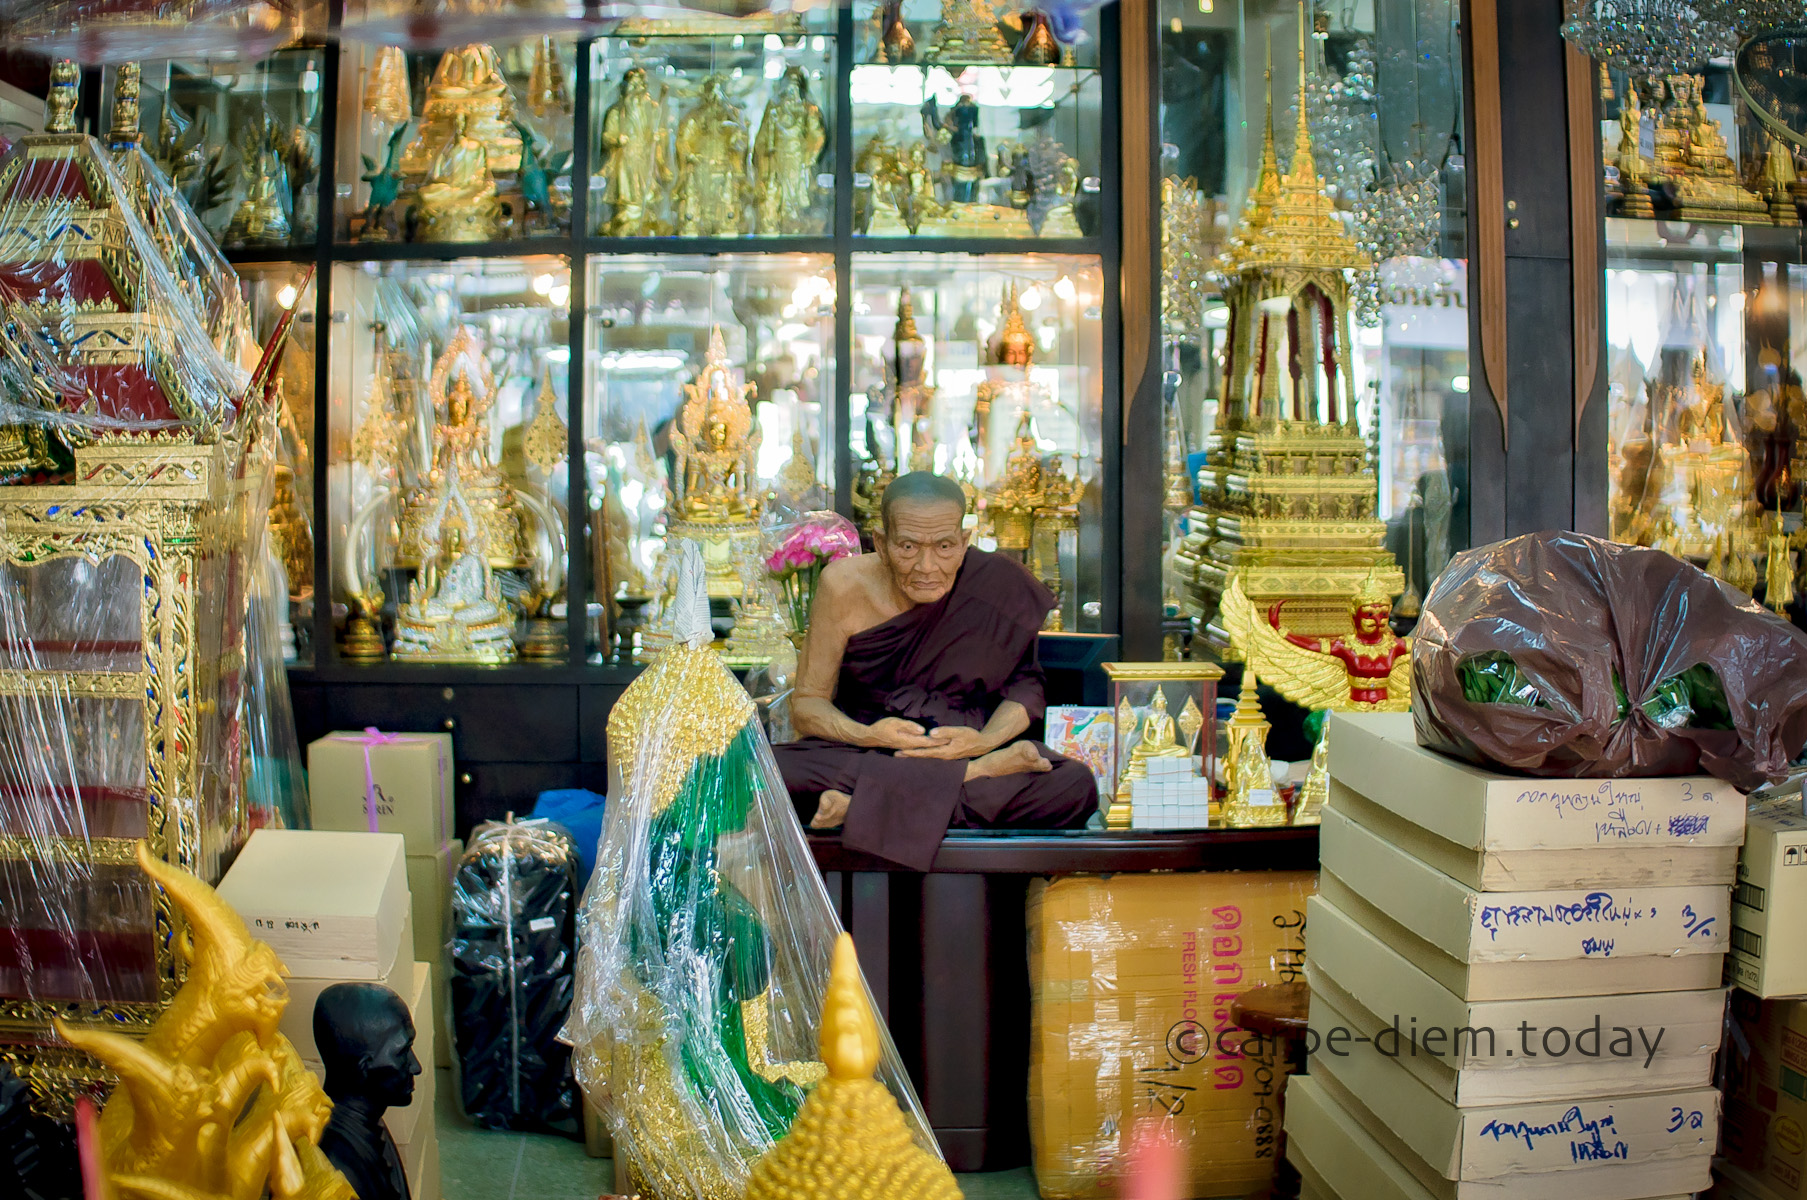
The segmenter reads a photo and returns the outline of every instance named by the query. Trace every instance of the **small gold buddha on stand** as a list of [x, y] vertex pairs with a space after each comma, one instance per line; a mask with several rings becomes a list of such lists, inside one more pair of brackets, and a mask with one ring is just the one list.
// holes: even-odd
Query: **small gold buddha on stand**
[[[1120, 700], [1116, 716], [1120, 746], [1128, 746], [1128, 753], [1121, 760], [1116, 794], [1106, 818], [1107, 827], [1129, 828], [1134, 783], [1149, 778], [1148, 761], [1155, 758], [1191, 758], [1192, 750], [1177, 739], [1175, 722], [1169, 711], [1164, 689], [1157, 685], [1139, 723], [1135, 709], [1127, 696]], [[1136, 730], [1135, 742], [1130, 745], [1124, 731]], [[1189, 737], [1196, 737], [1198, 727], [1202, 727], [1202, 715]]]
[[423, 563], [404, 603], [398, 607], [394, 653], [398, 659], [446, 662], [507, 662], [517, 657], [512, 634], [514, 620], [481, 547], [466, 545], [467, 518], [461, 495], [453, 494], [440, 518], [437, 533], [438, 553]]

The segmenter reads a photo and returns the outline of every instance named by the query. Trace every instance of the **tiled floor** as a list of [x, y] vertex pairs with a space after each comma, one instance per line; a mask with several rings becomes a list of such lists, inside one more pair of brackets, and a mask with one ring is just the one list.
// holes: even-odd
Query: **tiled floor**
[[[458, 1112], [449, 1070], [437, 1080], [438, 1130], [444, 1200], [592, 1200], [613, 1190], [612, 1162], [587, 1157], [581, 1142], [550, 1136], [490, 1131], [473, 1128]], [[956, 1177], [967, 1200], [1036, 1200], [1038, 1195], [1030, 1171], [1026, 1169]]]

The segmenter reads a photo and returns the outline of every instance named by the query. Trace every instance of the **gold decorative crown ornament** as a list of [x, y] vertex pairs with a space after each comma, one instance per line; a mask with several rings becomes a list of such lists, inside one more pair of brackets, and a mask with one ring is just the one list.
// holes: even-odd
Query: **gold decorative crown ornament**
[[946, 1164], [914, 1142], [896, 1100], [873, 1076], [880, 1059], [880, 1037], [865, 989], [851, 936], [842, 932], [836, 945], [820, 1031], [820, 1053], [828, 1074], [804, 1102], [789, 1132], [753, 1165], [745, 1200], [794, 1200], [808, 1195], [846, 1200], [959, 1200], [962, 1194]]

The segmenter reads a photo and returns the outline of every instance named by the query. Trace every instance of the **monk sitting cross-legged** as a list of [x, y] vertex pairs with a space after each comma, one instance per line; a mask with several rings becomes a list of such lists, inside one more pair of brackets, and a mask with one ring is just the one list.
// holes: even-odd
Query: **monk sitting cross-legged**
[[920, 471], [899, 477], [884, 493], [874, 554], [839, 560], [824, 569], [814, 599], [791, 712], [801, 741], [775, 747], [779, 766], [802, 816], [816, 829], [844, 825], [842, 843], [917, 870], [928, 870], [948, 828], [1078, 828], [1098, 807], [1092, 770], [1021, 737], [1044, 709], [1043, 678], [1036, 658], [1037, 636], [1055, 598], [1025, 567], [1008, 557], [970, 548], [964, 524], [966, 497], [956, 481]]

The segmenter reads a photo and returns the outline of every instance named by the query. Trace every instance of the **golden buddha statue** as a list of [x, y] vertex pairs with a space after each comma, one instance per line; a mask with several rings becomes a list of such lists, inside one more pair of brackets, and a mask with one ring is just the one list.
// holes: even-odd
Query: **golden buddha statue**
[[961, 63], [1008, 63], [1013, 55], [999, 30], [996, 16], [988, 0], [942, 0], [941, 19], [932, 36], [926, 59], [930, 62]]
[[493, 240], [503, 211], [484, 144], [468, 134], [468, 118], [461, 113], [455, 120], [451, 135], [435, 158], [427, 178], [417, 191], [414, 212], [417, 222], [415, 240], [429, 242], [481, 242]]
[[491, 457], [488, 416], [495, 399], [494, 377], [469, 328], [460, 325], [436, 362], [428, 386], [435, 416], [432, 464], [406, 498], [394, 566], [418, 569], [441, 552], [440, 521], [455, 490], [468, 509], [465, 540], [483, 552], [494, 569], [525, 569], [530, 563], [518, 500]]
[[1650, 163], [1643, 157], [1641, 147], [1642, 115], [1636, 86], [1628, 86], [1619, 116], [1620, 134], [1617, 162], [1622, 197], [1620, 211], [1625, 217], [1648, 218], [1654, 216], [1654, 207], [1649, 192]]
[[470, 137], [482, 145], [490, 172], [508, 176], [519, 170], [523, 142], [514, 127], [514, 104], [496, 52], [489, 45], [474, 43], [447, 50], [439, 61], [425, 92], [417, 135], [403, 154], [401, 168], [403, 175], [417, 179], [432, 168], [440, 149], [455, 137]]
[[654, 236], [666, 233], [659, 218], [660, 188], [671, 179], [662, 102], [650, 95], [645, 69], [635, 66], [624, 74], [617, 99], [604, 111], [601, 136], [602, 161], [601, 172], [606, 179], [601, 198], [612, 207], [605, 231], [610, 236]]
[[1257, 694], [1258, 682], [1253, 663], [1249, 662], [1245, 667], [1241, 693], [1229, 722], [1225, 774], [1228, 793], [1224, 805], [1225, 822], [1232, 828], [1277, 826], [1287, 824], [1287, 810], [1274, 788], [1271, 763], [1264, 743], [1271, 727], [1261, 710]]
[[1164, 689], [1156, 687], [1140, 722], [1137, 740], [1130, 753], [1128, 777], [1134, 779], [1147, 778], [1147, 760], [1153, 758], [1190, 758], [1192, 751], [1177, 740], [1175, 719], [1170, 715]]
[[1029, 410], [1025, 407], [1019, 416], [1011, 451], [1006, 460], [1004, 472], [992, 491], [986, 508], [998, 549], [1023, 554], [1031, 547], [1035, 514], [1043, 501], [1043, 470], [1039, 445]]
[[1328, 720], [1315, 744], [1308, 774], [1300, 786], [1293, 810], [1291, 824], [1299, 826], [1322, 824], [1322, 812], [1329, 794], [1328, 751]]
[[1763, 172], [1763, 196], [1768, 205], [1772, 220], [1779, 226], [1797, 226], [1801, 224], [1799, 213], [1794, 199], [1799, 181], [1791, 147], [1774, 133], [1768, 133]]
[[788, 1132], [753, 1164], [746, 1188], [746, 1200], [788, 1200], [801, 1196], [832, 1196], [840, 1200], [960, 1200], [962, 1195], [947, 1165], [915, 1143], [895, 1097], [873, 1077], [881, 1058], [881, 1041], [850, 934], [841, 933], [835, 947], [819, 1033], [819, 1052], [827, 1073], [804, 1100]]
[[809, 98], [807, 77], [800, 66], [790, 66], [785, 71], [764, 114], [753, 148], [753, 163], [756, 230], [761, 235], [804, 234], [818, 232], [818, 223], [812, 215], [816, 190], [817, 162], [828, 136], [820, 107]]
[[679, 122], [675, 143], [676, 175], [671, 197], [676, 235], [696, 237], [738, 236], [746, 232], [746, 207], [749, 189], [748, 170], [749, 132], [744, 112], [724, 97], [725, 78], [713, 74], [703, 81], [700, 100]]
[[101, 1061], [120, 1078], [98, 1120], [99, 1163], [116, 1195], [166, 1198], [257, 1200], [270, 1195], [300, 1200], [354, 1200], [351, 1186], [318, 1148], [333, 1106], [278, 1025], [289, 1001], [285, 967], [266, 943], [252, 939], [242, 920], [204, 883], [177, 867], [156, 860], [142, 840], [135, 847], [136, 862], [172, 900], [188, 936], [188, 976], [142, 1042], [110, 1031], [77, 1028], [56, 1020], [57, 1031], [67, 1043]]
[[517, 657], [512, 634], [515, 616], [502, 599], [498, 583], [480, 547], [466, 544], [468, 504], [453, 490], [433, 532], [437, 543], [437, 554], [423, 561], [405, 602], [398, 606], [394, 652], [396, 658], [443, 662], [506, 662]]
[[[1704, 93], [1704, 80], [1699, 76], [1678, 75], [1669, 77], [1670, 106], [1664, 111], [1668, 134], [1660, 147], [1665, 178], [1672, 189], [1681, 220], [1732, 223], [1769, 221], [1769, 208], [1761, 198], [1744, 187], [1739, 171], [1729, 158], [1728, 144], [1719, 122], [1708, 113]], [[1685, 158], [1679, 163], [1675, 161], [1678, 131]]]
[[287, 208], [290, 198], [284, 152], [285, 140], [282, 128], [268, 111], [264, 110], [250, 120], [240, 133], [241, 171], [244, 193], [228, 225], [222, 242], [229, 246], [286, 246], [290, 235], [290, 222]]

